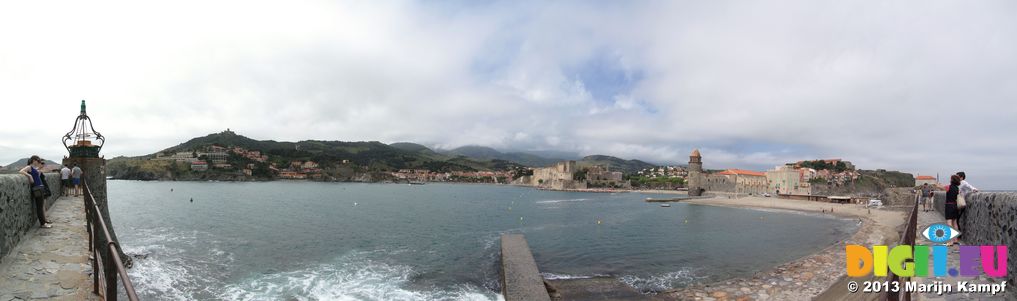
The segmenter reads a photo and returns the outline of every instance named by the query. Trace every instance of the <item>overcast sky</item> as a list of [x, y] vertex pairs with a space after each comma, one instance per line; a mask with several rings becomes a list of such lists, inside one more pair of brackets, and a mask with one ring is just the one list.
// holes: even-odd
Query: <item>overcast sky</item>
[[87, 100], [96, 128], [108, 138], [104, 156], [149, 154], [192, 138], [228, 129], [256, 139], [415, 142], [443, 148], [480, 144], [501, 149], [574, 151], [584, 155], [605, 154], [663, 163], [685, 162], [692, 148], [701, 148], [707, 168], [767, 169], [782, 163], [813, 158], [844, 158], [865, 169], [885, 168], [932, 175], [967, 171], [973, 184], [984, 189], [1017, 189], [1017, 1], [818, 1], [763, 2], [737, 1], [607, 1], [404, 2], [400, 1], [238, 1], [94, 2], [20, 1], [4, 4], [0, 12], [0, 163], [36, 154], [56, 159], [66, 153], [58, 140], [70, 129], [81, 99]]

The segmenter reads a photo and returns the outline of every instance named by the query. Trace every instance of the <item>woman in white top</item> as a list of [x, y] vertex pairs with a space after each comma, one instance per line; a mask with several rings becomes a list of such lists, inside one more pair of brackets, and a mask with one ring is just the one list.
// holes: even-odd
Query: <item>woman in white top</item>
[[[980, 191], [966, 181], [966, 173], [962, 171], [955, 174], [961, 179], [960, 185], [958, 186], [959, 190], [959, 195], [963, 196], [966, 201], [969, 197], [969, 193], [974, 193]], [[959, 223], [960, 219], [959, 217], [956, 222], [957, 230], [961, 233], [958, 239], [964, 235]], [[966, 208], [959, 208], [959, 216], [963, 217]]]

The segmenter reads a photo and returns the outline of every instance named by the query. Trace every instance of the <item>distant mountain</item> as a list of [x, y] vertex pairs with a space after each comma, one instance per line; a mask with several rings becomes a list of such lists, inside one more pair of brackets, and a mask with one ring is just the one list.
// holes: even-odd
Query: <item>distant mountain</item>
[[[252, 139], [228, 130], [195, 138], [152, 154], [138, 157], [120, 157], [111, 159], [108, 165], [108, 175], [124, 179], [169, 180], [255, 180], [275, 178], [277, 173], [269, 171], [273, 165], [280, 169], [288, 169], [291, 162], [315, 161], [327, 173], [344, 171], [360, 175], [375, 173], [387, 175], [387, 171], [403, 169], [423, 169], [439, 172], [485, 170], [511, 170], [520, 166], [543, 167], [571, 158], [549, 157], [519, 151], [505, 152], [482, 146], [465, 146], [449, 150], [435, 150], [420, 144], [405, 142], [386, 144], [375, 141], [358, 141], [354, 142], [309, 140], [294, 142]], [[227, 161], [232, 167], [215, 168], [205, 172], [192, 172], [188, 165], [182, 165], [170, 160], [149, 160], [159, 156], [170, 156], [180, 152], [205, 152], [210, 146], [239, 147], [252, 151], [259, 151], [269, 159], [264, 162], [256, 161], [240, 155], [229, 155]], [[594, 155], [577, 160], [580, 166], [604, 165], [613, 170], [632, 173], [655, 165], [637, 160], [626, 160], [608, 156]], [[245, 177], [240, 170], [252, 164], [251, 173]], [[546, 152], [542, 153], [570, 155], [565, 152]], [[351, 165], [342, 164], [348, 161]]]
[[[353, 142], [308, 140], [296, 142], [282, 142], [271, 140], [255, 140], [227, 130], [226, 131], [192, 139], [154, 154], [132, 158], [122, 157], [111, 159], [108, 167], [110, 176], [127, 179], [159, 179], [238, 180], [237, 171], [250, 164], [254, 164], [254, 174], [247, 178], [260, 179], [270, 179], [274, 177], [268, 170], [271, 163], [281, 168], [288, 168], [293, 161], [314, 161], [323, 169], [337, 168], [341, 163], [348, 161], [361, 173], [392, 171], [402, 169], [423, 169], [440, 172], [484, 170], [501, 170], [510, 168], [514, 163], [497, 160], [481, 160], [465, 157], [452, 157], [436, 153], [421, 145], [402, 143], [392, 146], [376, 141], [363, 141]], [[237, 170], [225, 169], [217, 169], [202, 173], [193, 173], [186, 167], [179, 166], [171, 161], [148, 160], [160, 155], [171, 155], [178, 152], [203, 152], [212, 145], [230, 148], [239, 147], [252, 151], [259, 151], [268, 157], [268, 162], [256, 162], [244, 157], [231, 155], [227, 161]]]
[[[25, 166], [29, 158], [25, 158], [19, 159], [9, 164], [0, 167], [0, 170], [11, 171], [15, 171], [19, 170]], [[47, 159], [45, 160], [46, 169], [54, 166], [59, 166], [62, 164]]]
[[452, 150], [442, 151], [443, 154], [453, 156], [462, 156], [482, 160], [500, 160], [518, 163], [525, 166], [536, 167], [541, 167], [550, 165], [564, 159], [556, 158], [549, 158], [521, 152], [511, 152], [505, 153], [489, 147], [479, 146], [463, 146]]
[[600, 165], [608, 167], [611, 171], [621, 171], [624, 173], [634, 173], [644, 169], [656, 167], [657, 165], [638, 160], [626, 160], [611, 156], [601, 155], [589, 155], [577, 161], [577, 165], [580, 167], [584, 167]]
[[399, 142], [395, 143], [389, 144], [389, 146], [406, 151], [412, 152], [425, 153], [435, 153], [434, 151], [427, 147], [423, 145], [414, 143], [406, 142]]
[[534, 155], [540, 157], [551, 159], [554, 159], [558, 161], [569, 160], [578, 160], [582, 157], [576, 152], [561, 151], [549, 150], [522, 150], [517, 152]]

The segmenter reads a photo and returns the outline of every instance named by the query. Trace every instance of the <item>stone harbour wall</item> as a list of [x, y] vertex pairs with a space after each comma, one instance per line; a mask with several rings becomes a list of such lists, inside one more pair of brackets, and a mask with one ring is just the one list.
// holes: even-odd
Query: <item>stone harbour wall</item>
[[[30, 197], [29, 180], [21, 174], [2, 174], [0, 178], [0, 262], [5, 262], [5, 258], [20, 241], [29, 230], [35, 227], [39, 227], [34, 205]], [[52, 206], [53, 202], [60, 196], [61, 190], [60, 175], [56, 173], [46, 173], [46, 179], [53, 195], [47, 199], [46, 205], [47, 209]]]
[[[1008, 245], [1007, 280], [1008, 284], [1017, 283], [1017, 193], [1010, 192], [1006, 193], [998, 192], [979, 192], [968, 194], [966, 200], [967, 206], [962, 211], [958, 224], [962, 234], [961, 239], [964, 245]], [[945, 207], [945, 192], [936, 192], [934, 202], [936, 210], [942, 214]]]

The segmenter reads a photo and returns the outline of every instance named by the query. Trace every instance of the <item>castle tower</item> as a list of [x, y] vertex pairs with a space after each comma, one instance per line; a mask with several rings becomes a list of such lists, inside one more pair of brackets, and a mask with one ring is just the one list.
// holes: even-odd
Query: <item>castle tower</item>
[[688, 196], [701, 196], [703, 192], [702, 184], [703, 180], [702, 157], [698, 149], [694, 149], [690, 155], [688, 177]]

